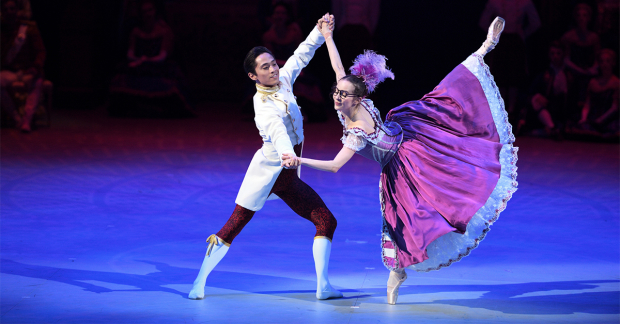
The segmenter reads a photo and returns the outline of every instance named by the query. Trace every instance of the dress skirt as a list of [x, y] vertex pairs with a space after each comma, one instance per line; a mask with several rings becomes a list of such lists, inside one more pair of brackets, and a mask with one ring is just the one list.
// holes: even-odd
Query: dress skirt
[[512, 145], [514, 139], [502, 98], [490, 72], [480, 55], [473, 54], [447, 75], [435, 89], [420, 100], [408, 102], [391, 110], [385, 120], [398, 123], [403, 129], [403, 141], [396, 154], [382, 170], [380, 184], [380, 195], [383, 218], [382, 251], [383, 262], [388, 269], [408, 268], [419, 271], [437, 270], [459, 260], [470, 253], [485, 236], [517, 188], [516, 176], [517, 148]]

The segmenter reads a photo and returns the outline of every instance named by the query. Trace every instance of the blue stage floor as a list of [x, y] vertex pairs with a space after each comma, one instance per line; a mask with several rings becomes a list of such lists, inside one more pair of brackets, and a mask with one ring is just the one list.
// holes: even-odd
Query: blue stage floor
[[[187, 120], [152, 120], [108, 119], [102, 111], [78, 112], [59, 111], [52, 127], [24, 135], [6, 128], [1, 131], [1, 242], [0, 289], [2, 323], [461, 323], [618, 323], [620, 319], [620, 235], [619, 145], [519, 138], [519, 189], [478, 249], [468, 257], [444, 270], [427, 273], [410, 272], [396, 306], [386, 304], [387, 271], [379, 258], [381, 218], [378, 199], [379, 165], [357, 156], [336, 175], [303, 168], [301, 177], [319, 193], [338, 220], [330, 266], [330, 281], [345, 294], [345, 299], [318, 301], [314, 295], [316, 286], [312, 252], [314, 225], [293, 213], [282, 201], [269, 201], [236, 239], [225, 258], [208, 278], [205, 300], [190, 300], [186, 298], [204, 256], [207, 236], [218, 231], [233, 210], [236, 194], [252, 155], [261, 142], [252, 121], [229, 121], [237, 117], [226, 112]], [[341, 127], [334, 119], [326, 124], [306, 124], [305, 157], [330, 158], [340, 149]]]

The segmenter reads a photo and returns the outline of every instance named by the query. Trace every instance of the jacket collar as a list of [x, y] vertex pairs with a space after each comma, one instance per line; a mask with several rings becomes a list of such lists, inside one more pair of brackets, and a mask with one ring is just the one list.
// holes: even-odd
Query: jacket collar
[[280, 89], [280, 83], [279, 83], [276, 85], [271, 87], [267, 87], [256, 83], [256, 87], [258, 92], [263, 95], [272, 95], [279, 91]]

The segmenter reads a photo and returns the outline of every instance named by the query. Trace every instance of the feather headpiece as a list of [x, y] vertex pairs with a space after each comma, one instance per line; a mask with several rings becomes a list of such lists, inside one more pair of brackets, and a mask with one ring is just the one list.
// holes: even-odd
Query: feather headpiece
[[394, 73], [386, 67], [386, 57], [378, 54], [371, 50], [365, 50], [363, 54], [358, 55], [353, 64], [350, 68], [351, 74], [361, 78], [365, 83], [369, 93], [373, 92], [379, 83], [383, 82], [388, 77], [394, 80]]

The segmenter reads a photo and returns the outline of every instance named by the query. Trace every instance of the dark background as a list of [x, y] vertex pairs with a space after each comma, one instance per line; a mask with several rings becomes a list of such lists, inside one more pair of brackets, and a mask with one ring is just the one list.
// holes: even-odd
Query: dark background
[[[388, 57], [388, 64], [397, 76], [395, 81], [389, 80], [373, 95], [378, 107], [387, 110], [406, 101], [419, 99], [424, 93], [428, 92], [453, 68], [478, 48], [485, 38], [486, 32], [477, 25], [486, 1], [409, 1], [383, 0], [381, 4], [380, 18], [374, 39], [375, 49]], [[109, 82], [116, 67], [125, 57], [129, 31], [125, 1], [95, 0], [31, 0], [33, 18], [38, 24], [47, 50], [46, 77], [54, 83], [55, 108], [88, 109], [99, 106], [106, 102]], [[265, 31], [260, 18], [268, 14], [262, 8], [266, 1], [244, 0], [162, 0], [157, 3], [161, 17], [167, 21], [176, 36], [172, 58], [177, 61], [188, 79], [192, 96], [195, 102], [240, 102], [249, 81], [242, 68], [243, 58], [249, 49], [261, 43], [261, 35]], [[548, 43], [558, 38], [571, 27], [572, 9], [575, 3], [585, 1], [534, 0], [542, 21], [542, 27], [528, 39], [528, 61], [531, 76], [547, 66], [546, 54]], [[300, 0], [296, 18], [306, 35], [318, 18], [332, 7], [330, 1], [316, 0]], [[325, 90], [334, 80], [326, 49], [320, 48], [308, 69], [322, 79]], [[590, 1], [592, 7], [596, 9], [596, 1]]]

